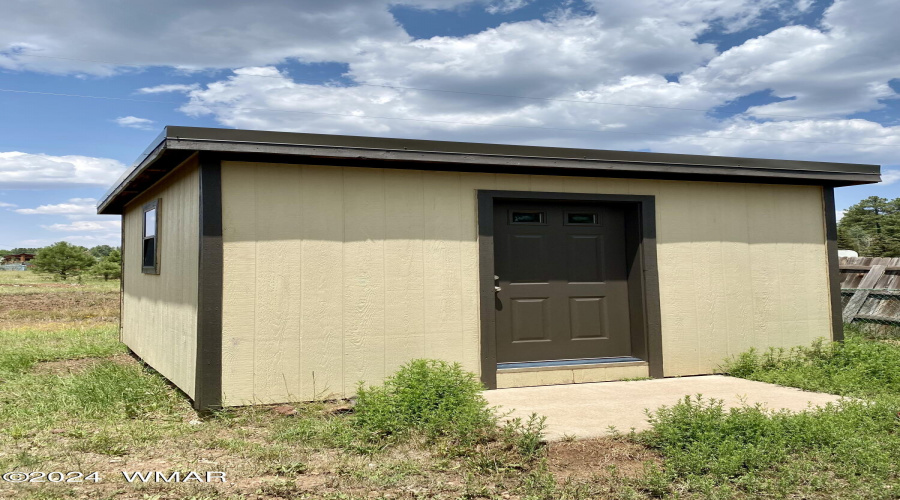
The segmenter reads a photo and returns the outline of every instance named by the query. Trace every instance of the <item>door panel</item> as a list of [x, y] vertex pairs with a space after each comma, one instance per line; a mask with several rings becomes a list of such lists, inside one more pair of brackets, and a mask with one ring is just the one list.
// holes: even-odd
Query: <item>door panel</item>
[[582, 282], [603, 282], [603, 235], [570, 235], [566, 237], [565, 247], [566, 253], [567, 279], [569, 283]]
[[544, 265], [550, 258], [547, 235], [535, 234], [510, 234], [507, 246], [509, 250], [507, 254], [509, 279], [512, 283], [545, 283], [549, 281], [548, 269]]
[[548, 308], [549, 302], [548, 298], [515, 298], [511, 301], [512, 329], [512, 342], [533, 342], [537, 341], [550, 342], [550, 317]]
[[495, 243], [495, 270], [500, 288], [496, 295], [497, 362], [512, 362], [630, 356], [631, 348], [626, 267], [624, 210], [616, 205], [537, 201], [507, 202], [497, 201], [494, 213]]
[[569, 304], [571, 331], [571, 339], [603, 339], [608, 338], [609, 326], [608, 321], [607, 304], [604, 297], [573, 297], [569, 299]]

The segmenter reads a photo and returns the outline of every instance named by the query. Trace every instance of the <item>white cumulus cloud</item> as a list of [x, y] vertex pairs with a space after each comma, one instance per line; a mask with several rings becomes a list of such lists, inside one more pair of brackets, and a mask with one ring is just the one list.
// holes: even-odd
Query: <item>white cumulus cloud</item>
[[96, 208], [97, 200], [93, 198], [73, 198], [64, 203], [41, 205], [35, 208], [24, 208], [13, 210], [17, 213], [30, 215], [35, 214], [72, 215], [96, 214]]
[[431, 9], [448, 8], [467, 3], [471, 0], [343, 0], [339, 2], [272, 0], [200, 0], [188, 2], [173, 0], [122, 3], [115, 0], [86, 0], [62, 3], [52, 0], [11, 0], [0, 5], [0, 68], [58, 73], [83, 73], [107, 75], [147, 66], [167, 66], [190, 70], [271, 64], [291, 59], [313, 62], [343, 60], [358, 53], [367, 40], [408, 40], [408, 36], [391, 15], [388, 6], [397, 4]]
[[83, 246], [90, 247], [105, 244], [113, 246], [121, 246], [121, 234], [117, 232], [109, 232], [111, 233], [97, 234], [69, 235], [64, 239], [66, 240]]
[[90, 221], [75, 221], [69, 224], [61, 223], [40, 226], [45, 229], [53, 231], [76, 232], [92, 232], [118, 230], [121, 226], [121, 220], [92, 220]]
[[882, 183], [885, 185], [892, 184], [900, 180], [900, 169], [884, 169], [882, 172]]
[[141, 88], [137, 91], [140, 93], [147, 94], [168, 93], [173, 92], [188, 92], [199, 88], [199, 84], [192, 84], [188, 85], [184, 84], [163, 84], [157, 86]]
[[524, 7], [531, 3], [531, 0], [500, 0], [488, 4], [485, 9], [489, 14], [508, 14]]
[[114, 121], [119, 125], [123, 127], [132, 128], [143, 130], [152, 130], [154, 122], [153, 120], [132, 116], [118, 117]]
[[107, 186], [113, 183], [125, 169], [125, 165], [113, 159], [73, 155], [57, 156], [42, 154], [34, 154], [15, 151], [11, 152], [0, 152], [0, 188], [11, 188], [61, 187], [76, 185], [92, 185]]

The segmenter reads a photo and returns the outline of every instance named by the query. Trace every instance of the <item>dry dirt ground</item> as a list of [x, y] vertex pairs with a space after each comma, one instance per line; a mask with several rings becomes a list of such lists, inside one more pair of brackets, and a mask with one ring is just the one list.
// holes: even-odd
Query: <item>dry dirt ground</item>
[[662, 464], [657, 454], [643, 446], [626, 440], [610, 437], [581, 440], [552, 442], [547, 447], [547, 459], [549, 468], [557, 480], [589, 480], [598, 475], [615, 473], [628, 478], [637, 478], [642, 474], [647, 464]]
[[[8, 293], [0, 294], [0, 329], [22, 327], [39, 327], [54, 323], [61, 327], [72, 326], [88, 323], [101, 324], [117, 324], [119, 309], [119, 291], [95, 291], [85, 290], [75, 285], [50, 284], [18, 285], [0, 284], [5, 291], [25, 289], [28, 293]], [[38, 293], [34, 291], [44, 289], [54, 289], [54, 293]]]

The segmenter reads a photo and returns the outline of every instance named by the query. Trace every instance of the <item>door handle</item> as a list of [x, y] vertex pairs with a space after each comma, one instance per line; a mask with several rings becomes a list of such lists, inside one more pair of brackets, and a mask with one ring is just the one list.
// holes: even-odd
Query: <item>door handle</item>
[[499, 277], [500, 276], [494, 275], [495, 284], [494, 289], [495, 293], [497, 293], [501, 291], [502, 289], [499, 285]]

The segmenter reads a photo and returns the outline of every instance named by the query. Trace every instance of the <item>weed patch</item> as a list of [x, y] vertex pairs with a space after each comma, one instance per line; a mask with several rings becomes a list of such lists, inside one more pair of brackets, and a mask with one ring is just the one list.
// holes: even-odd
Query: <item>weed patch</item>
[[848, 328], [849, 334], [844, 342], [824, 344], [821, 340], [808, 347], [801, 347], [790, 349], [770, 349], [762, 354], [754, 350], [743, 353], [724, 365], [723, 370], [732, 376], [809, 390], [850, 396], [869, 397], [884, 395], [900, 395], [900, 345], [869, 340], [852, 328]]
[[481, 395], [483, 388], [471, 373], [465, 372], [460, 365], [436, 360], [415, 360], [400, 368], [397, 373], [385, 381], [383, 387], [359, 387], [354, 423], [361, 431], [375, 439], [403, 438], [415, 431], [421, 432], [430, 439], [449, 438], [465, 446], [490, 439], [497, 428], [497, 417]]
[[893, 457], [900, 456], [900, 439], [897, 412], [900, 406], [895, 398], [870, 401], [846, 400], [798, 413], [768, 411], [758, 406], [724, 409], [721, 401], [687, 397], [673, 407], [663, 407], [650, 414], [652, 430], [637, 436], [638, 441], [660, 451], [665, 458], [665, 470], [647, 476], [648, 482], [660, 485], [662, 475], [670, 481], [691, 485], [692, 489], [706, 490], [710, 488], [738, 489], [747, 492], [788, 493], [805, 484], [809, 476], [800, 471], [809, 468], [825, 469], [838, 480], [826, 487], [856, 484], [862, 480], [894, 488], [898, 483], [898, 470]]

